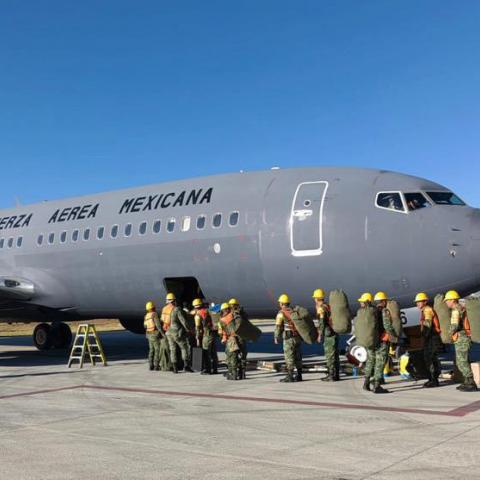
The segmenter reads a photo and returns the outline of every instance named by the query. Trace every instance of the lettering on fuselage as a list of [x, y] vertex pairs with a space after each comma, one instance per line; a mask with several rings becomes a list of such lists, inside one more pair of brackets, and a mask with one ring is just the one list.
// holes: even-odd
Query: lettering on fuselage
[[28, 227], [32, 218], [33, 214], [28, 214], [16, 215], [8, 217], [0, 217], [0, 230], [14, 229]]
[[72, 207], [68, 207], [61, 209], [57, 209], [49, 219], [48, 223], [57, 223], [71, 221], [88, 219], [95, 218], [99, 207], [99, 204], [92, 205], [91, 203], [86, 205], [76, 206]]
[[159, 194], [142, 196], [126, 199], [123, 203], [119, 211], [119, 214], [142, 212], [147, 211], [185, 206], [206, 204], [210, 203], [213, 191], [213, 187], [206, 190], [199, 189], [177, 193], [172, 192], [164, 194]]

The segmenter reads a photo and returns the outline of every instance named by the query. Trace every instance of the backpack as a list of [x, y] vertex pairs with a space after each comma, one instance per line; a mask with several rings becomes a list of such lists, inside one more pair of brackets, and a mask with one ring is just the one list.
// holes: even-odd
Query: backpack
[[377, 321], [377, 316], [376, 307], [368, 306], [358, 310], [356, 318], [354, 322], [354, 334], [356, 338], [356, 343], [365, 348], [372, 348], [376, 346], [378, 342], [378, 337], [379, 335]]
[[440, 332], [441, 339], [443, 344], [449, 344], [453, 343], [450, 333], [451, 315], [450, 309], [447, 306], [444, 301], [444, 297], [441, 293], [435, 296], [434, 303], [434, 309], [437, 314], [440, 325], [441, 333]]
[[308, 344], [313, 344], [317, 341], [318, 333], [311, 315], [309, 311], [305, 308], [300, 306], [295, 306], [292, 310], [291, 318], [294, 324], [296, 329], [303, 340]]

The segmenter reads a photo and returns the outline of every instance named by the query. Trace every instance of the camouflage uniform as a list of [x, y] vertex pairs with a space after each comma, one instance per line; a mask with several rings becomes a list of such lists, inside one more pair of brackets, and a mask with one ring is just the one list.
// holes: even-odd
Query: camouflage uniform
[[388, 338], [390, 336], [395, 337], [396, 335], [393, 326], [390, 311], [385, 307], [377, 307], [377, 322], [379, 335], [377, 340], [377, 344], [372, 348], [367, 349], [367, 361], [365, 367], [365, 373], [366, 383], [368, 384], [371, 377], [373, 376], [374, 385], [377, 387], [382, 383], [385, 365], [388, 359], [389, 347], [390, 346]]
[[[278, 313], [276, 317], [274, 337], [278, 343], [281, 339], [283, 333], [283, 344], [284, 354], [287, 372], [287, 376], [283, 381], [287, 382], [298, 381], [302, 381], [302, 352], [301, 350], [302, 340], [291, 318], [292, 310], [288, 307], [283, 307]], [[295, 367], [297, 372], [296, 378], [294, 379], [293, 374]]]
[[235, 334], [235, 328], [239, 318], [238, 312], [233, 311], [220, 319], [219, 333], [222, 335], [222, 341], [225, 345], [225, 350], [227, 369], [228, 370], [227, 379], [232, 380], [239, 380], [243, 379], [242, 366], [240, 355], [241, 355], [240, 344], [241, 339]]
[[151, 370], [159, 370], [160, 352], [160, 342], [164, 335], [163, 334], [162, 327], [158, 315], [156, 311], [151, 311], [146, 314], [144, 318], [144, 327], [146, 330], [146, 337], [148, 342], [149, 348], [148, 358], [149, 364]]
[[207, 308], [200, 308], [194, 312], [195, 330], [197, 342], [201, 345], [203, 352], [203, 360], [204, 365], [201, 373], [217, 373], [218, 363], [215, 341], [215, 332], [214, 332], [212, 319]]
[[[245, 378], [247, 367], [247, 357], [248, 353], [247, 346], [247, 342], [243, 339], [237, 336], [237, 341], [240, 352], [239, 355], [240, 355], [241, 369], [243, 377]], [[233, 311], [238, 315], [244, 318], [248, 319], [248, 316], [243, 307], [239, 306], [234, 306]]]
[[162, 311], [162, 320], [164, 323], [164, 328], [166, 331], [166, 337], [168, 341], [171, 365], [176, 373], [177, 369], [177, 345], [180, 349], [185, 371], [186, 370], [190, 370], [190, 346], [187, 338], [188, 326], [183, 310], [176, 306], [175, 305], [169, 314], [168, 312], [169, 304]]
[[422, 308], [420, 322], [422, 335], [424, 339], [424, 359], [426, 367], [429, 373], [429, 382], [425, 385], [430, 386], [438, 385], [438, 381], [441, 371], [441, 367], [438, 355], [438, 351], [441, 343], [439, 322], [435, 312], [431, 306], [427, 305]]
[[455, 361], [458, 369], [461, 373], [464, 379], [464, 384], [460, 387], [473, 387], [476, 391], [476, 385], [474, 381], [473, 374], [470, 364], [469, 355], [471, 344], [470, 332], [466, 324], [466, 312], [464, 307], [457, 303], [452, 310], [451, 315], [450, 333], [453, 339], [455, 348]]
[[331, 314], [329, 306], [325, 303], [324, 303], [316, 307], [316, 311], [318, 320], [318, 330], [319, 336], [323, 338], [323, 345], [328, 374], [323, 380], [331, 380], [335, 381], [339, 380], [340, 365], [339, 352], [339, 339], [331, 324]]

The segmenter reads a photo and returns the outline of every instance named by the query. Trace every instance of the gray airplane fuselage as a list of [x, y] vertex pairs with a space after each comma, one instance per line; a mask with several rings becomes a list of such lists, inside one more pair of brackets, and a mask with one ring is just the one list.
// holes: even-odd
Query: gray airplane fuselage
[[[184, 180], [20, 207], [0, 212], [0, 300], [0, 314], [5, 318], [56, 320], [57, 314], [64, 320], [80, 318], [105, 318], [142, 319], [146, 300], [163, 301], [168, 285], [174, 285], [181, 297], [184, 282], [196, 281], [208, 301], [219, 303], [234, 296], [255, 316], [271, 316], [276, 309], [278, 294], [288, 293], [294, 303], [312, 306], [312, 290], [320, 287], [326, 290], [343, 288], [353, 305], [361, 292], [384, 290], [404, 307], [411, 306], [414, 295], [420, 290], [432, 295], [453, 288], [466, 295], [480, 289], [480, 211], [465, 205], [440, 205], [430, 202], [431, 206], [409, 211], [403, 193], [448, 192], [447, 188], [427, 180], [392, 172], [367, 169], [318, 167], [229, 174]], [[403, 211], [377, 206], [377, 195], [383, 192], [401, 192]], [[206, 216], [204, 229], [197, 229], [197, 218]], [[166, 225], [175, 218], [174, 230], [169, 232]], [[185, 291], [183, 300], [190, 301], [193, 293]], [[116, 224], [119, 231], [114, 239], [110, 233]], [[131, 236], [124, 234], [127, 224], [131, 224]], [[87, 228], [90, 234], [88, 241], [83, 238]], [[71, 240], [77, 229], [78, 241]], [[96, 238], [103, 227], [103, 238]]]

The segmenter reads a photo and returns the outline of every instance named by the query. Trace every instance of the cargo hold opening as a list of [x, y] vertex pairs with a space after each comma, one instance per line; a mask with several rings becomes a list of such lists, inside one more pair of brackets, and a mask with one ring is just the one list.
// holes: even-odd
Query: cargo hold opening
[[177, 299], [177, 304], [182, 307], [186, 307], [190, 311], [192, 307], [192, 301], [196, 298], [205, 298], [203, 293], [199, 285], [198, 280], [194, 277], [176, 277], [172, 278], [164, 278], [163, 281], [166, 291], [174, 293]]

